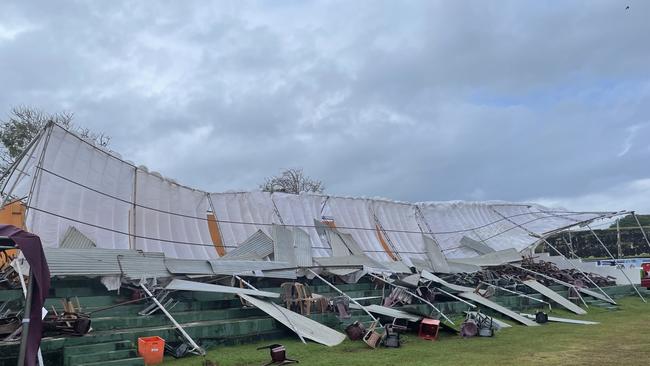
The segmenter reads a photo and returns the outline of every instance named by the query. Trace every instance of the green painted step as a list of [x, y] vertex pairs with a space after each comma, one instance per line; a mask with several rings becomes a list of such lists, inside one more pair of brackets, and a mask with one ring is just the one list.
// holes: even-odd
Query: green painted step
[[88, 363], [76, 365], [74, 366], [144, 366], [145, 364], [143, 358], [139, 357], [130, 358], [126, 359], [109, 361], [103, 361], [92, 363]]
[[94, 363], [102, 361], [104, 362], [108, 361], [128, 359], [138, 357], [137, 353], [135, 349], [126, 349], [122, 350], [118, 350], [106, 352], [86, 354], [70, 356], [65, 360], [65, 366], [71, 366], [83, 364]]
[[64, 358], [69, 356], [82, 355], [94, 353], [98, 353], [105, 352], [128, 349], [133, 348], [133, 343], [127, 339], [123, 341], [109, 342], [83, 345], [73, 346], [68, 346], [64, 348]]

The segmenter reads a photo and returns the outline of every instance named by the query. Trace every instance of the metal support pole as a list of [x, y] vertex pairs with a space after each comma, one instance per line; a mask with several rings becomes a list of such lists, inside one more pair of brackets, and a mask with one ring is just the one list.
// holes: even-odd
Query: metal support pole
[[435, 287], [433, 288], [445, 294], [446, 295], [451, 297], [458, 301], [462, 302], [471, 307], [474, 308], [477, 306], [457, 296], [446, 291], [439, 287]]
[[450, 323], [454, 325], [456, 324], [443, 313], [433, 304], [429, 301], [408, 290], [407, 288], [395, 284], [371, 273], [369, 273], [370, 276], [388, 284], [395, 287], [403, 289], [405, 292], [430, 306], [437, 312], [446, 320]]
[[[588, 308], [588, 306], [582, 297], [580, 293], [579, 288], [571, 284], [557, 279], [525, 268], [516, 266], [509, 264], [509, 265], [513, 267], [542, 277], [561, 285], [566, 286], [564, 287], [575, 289], [576, 293], [585, 306]], [[612, 305], [617, 303], [612, 300], [611, 301]], [[606, 297], [604, 300], [607, 301]]]
[[379, 324], [378, 319], [373, 315], [363, 306], [354, 299], [346, 294], [335, 286], [326, 280], [321, 276], [309, 268], [305, 268], [311, 273], [333, 289], [337, 292], [343, 296], [347, 297], [349, 300], [359, 307], [376, 322], [381, 326], [381, 324]]
[[482, 283], [490, 286], [494, 286], [494, 287], [506, 292], [510, 293], [533, 300], [537, 302], [544, 303], [548, 305], [549, 306], [549, 310], [552, 310], [552, 307], [550, 303], [540, 299], [535, 298], [517, 291], [510, 290], [506, 288], [488, 283], [484, 281], [479, 281]]
[[612, 254], [602, 241], [598, 235], [596, 233], [590, 226], [591, 225], [587, 225], [587, 227], [594, 236], [599, 244], [602, 246], [613, 261], [616, 266], [621, 272], [630, 284], [634, 289], [637, 294], [642, 300], [645, 303], [647, 303], [646, 299], [644, 298], [632, 281], [625, 272], [623, 268], [621, 268]]
[[145, 292], [153, 301], [157, 306], [167, 317], [174, 325], [184, 337], [192, 346], [194, 350], [198, 351], [201, 356], [205, 355], [206, 353], [199, 345], [195, 343], [193, 339], [189, 336], [183, 328], [171, 315], [158, 300], [141, 281], [140, 286]]
[[[304, 338], [286, 314], [282, 311], [280, 311], [281, 315], [282, 313], [289, 324], [290, 324], [292, 329], [298, 336], [304, 345], [305, 344], [307, 343]], [[258, 290], [256, 288], [246, 281], [241, 278], [240, 276], [236, 275], [234, 275], [235, 278], [239, 280], [247, 286], [254, 290]], [[279, 306], [270, 300], [270, 302], [276, 309], [280, 307]]]
[[506, 220], [517, 227], [527, 232], [529, 235], [540, 238], [543, 242], [551, 248], [555, 250], [561, 257], [575, 269], [582, 274], [585, 279], [592, 284], [607, 298], [614, 303], [614, 300], [601, 288], [589, 277], [579, 268], [571, 261], [567, 258], [544, 237], [520, 225], [503, 215], [498, 211], [492, 207], [491, 208], [493, 211]]
[[650, 248], [650, 241], [649, 241], [644, 229], [634, 211], [633, 210], [632, 214], [643, 235], [645, 241], [649, 248]]
[[[23, 296], [27, 299], [27, 287], [25, 283], [24, 276], [23, 276], [21, 263], [18, 262], [18, 258], [14, 260], [16, 266], [20, 281], [23, 292]], [[44, 363], [42, 355], [41, 349], [39, 346], [37, 357], [39, 365], [42, 366], [44, 365]], [[31, 275], [30, 278], [30, 284], [32, 279], [31, 280]]]
[[[25, 364], [26, 356], [26, 351], [27, 343], [29, 332], [29, 325], [31, 313], [31, 301], [33, 294], [34, 279], [33, 279], [31, 267], [29, 273], [30, 280], [27, 287], [27, 291], [25, 300], [25, 304], [22, 323], [21, 341], [19, 351], [18, 366], [22, 366]], [[31, 357], [36, 355], [30, 355]]]

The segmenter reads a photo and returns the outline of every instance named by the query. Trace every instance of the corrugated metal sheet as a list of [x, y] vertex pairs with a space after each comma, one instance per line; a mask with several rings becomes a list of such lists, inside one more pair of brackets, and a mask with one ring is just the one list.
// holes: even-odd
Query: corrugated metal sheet
[[349, 266], [358, 267], [362, 266], [380, 269], [387, 269], [379, 263], [366, 256], [362, 256], [348, 255], [350, 256], [330, 257], [320, 257], [314, 258], [314, 261], [321, 266], [330, 267], [340, 267]]
[[384, 262], [380, 262], [381, 266], [388, 269], [390, 272], [397, 273], [411, 273], [411, 271], [409, 267], [401, 261], [382, 261]]
[[283, 226], [277, 225], [273, 225], [272, 230], [274, 249], [273, 256], [274, 254], [274, 260], [279, 261], [288, 262], [294, 267], [296, 263], [296, 259], [294, 251], [294, 235], [293, 231]]
[[165, 264], [168, 271], [173, 274], [201, 275], [213, 275], [214, 273], [210, 264], [208, 260], [189, 260], [181, 259], [165, 258]]
[[507, 308], [485, 298], [473, 292], [461, 292], [459, 296], [477, 303], [490, 308], [507, 316], [512, 319], [521, 323], [527, 326], [538, 326], [539, 324], [524, 317], [514, 312]]
[[[209, 262], [214, 273], [220, 275], [231, 275], [248, 273], [258, 271], [266, 271], [276, 269], [283, 269], [292, 267], [289, 263], [285, 262], [265, 261], [239, 260], [213, 260]], [[268, 273], [271, 278], [273, 272], [272, 272], [263, 272]]]
[[[601, 324], [599, 322], [587, 321], [575, 319], [571, 319], [549, 316], [548, 317], [548, 321], [565, 323], [570, 324], [591, 325]], [[523, 316], [530, 319], [536, 319], [536, 316], [532, 314], [522, 313], [519, 314]]]
[[421, 272], [422, 277], [426, 279], [434, 282], [444, 286], [452, 290], [460, 292], [471, 292], [475, 290], [469, 287], [452, 284], [425, 270]]
[[365, 255], [365, 254], [353, 237], [351, 234], [347, 233], [341, 233], [339, 232], [340, 237], [349, 250], [351, 251], [353, 255]]
[[421, 235], [422, 239], [424, 243], [425, 252], [427, 257], [431, 263], [434, 272], [441, 273], [449, 273], [450, 269], [447, 260], [445, 256], [442, 252], [437, 242], [430, 237], [426, 235]]
[[499, 266], [507, 263], [520, 262], [522, 259], [522, 255], [514, 249], [510, 248], [505, 250], [496, 251], [476, 257], [468, 258], [461, 258], [450, 260], [449, 262], [472, 265], [481, 266]]
[[258, 230], [237, 247], [226, 254], [222, 259], [262, 259], [272, 254], [274, 249], [273, 244], [273, 240], [265, 233], [261, 230]]
[[121, 275], [120, 267], [117, 261], [117, 255], [130, 252], [123, 250], [101, 249], [87, 249], [83, 250], [66, 248], [44, 248], [45, 255], [49, 268], [51, 276], [71, 276], [76, 275], [93, 276], [116, 275]]
[[293, 230], [294, 234], [294, 244], [295, 262], [296, 266], [305, 267], [312, 266], [312, 251], [310, 237], [308, 233], [301, 229], [296, 228]]
[[252, 304], [303, 337], [328, 346], [336, 346], [345, 340], [346, 336], [339, 332], [313, 320], [272, 303], [265, 301], [246, 295], [241, 294], [240, 296], [246, 301]]
[[43, 248], [52, 276], [99, 276], [122, 275], [128, 278], [134, 279], [158, 277], [169, 277], [170, 275], [164, 264], [164, 255], [160, 253], [143, 253], [139, 251], [92, 248], [85, 249], [57, 248]]
[[496, 251], [494, 249], [479, 241], [473, 239], [466, 236], [463, 236], [460, 241], [460, 244], [475, 251], [480, 254], [485, 254]]
[[273, 298], [279, 298], [281, 294], [272, 292], [247, 289], [236, 287], [217, 285], [185, 280], [173, 279], [164, 289], [173, 290], [198, 291], [201, 292], [227, 293], [234, 294], [243, 294]]
[[[417, 315], [411, 314], [404, 311], [378, 305], [372, 304], [363, 307], [368, 311], [377, 314], [394, 318], [405, 319], [411, 322], [417, 322], [423, 319], [422, 317]], [[349, 308], [356, 309], [361, 309], [358, 305], [351, 303]]]
[[70, 226], [66, 232], [59, 246], [61, 248], [81, 249], [96, 248], [96, 244], [73, 226]]
[[158, 278], [171, 276], [165, 265], [163, 253], [144, 253], [146, 254], [134, 255], [118, 255], [118, 261], [121, 266], [123, 275], [128, 278], [136, 280], [144, 278]]
[[536, 291], [567, 309], [577, 314], [582, 315], [587, 313], [585, 310], [574, 304], [554, 291], [533, 279], [524, 281], [524, 285], [525, 284]]

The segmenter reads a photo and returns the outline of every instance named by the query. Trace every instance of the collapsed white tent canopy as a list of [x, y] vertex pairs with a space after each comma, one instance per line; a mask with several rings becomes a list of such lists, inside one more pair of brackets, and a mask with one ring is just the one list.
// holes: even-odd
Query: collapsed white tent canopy
[[[530, 233], [542, 234], [615, 213], [581, 213], [552, 210], [540, 205], [502, 202], [438, 202], [408, 203], [378, 199], [339, 197], [314, 194], [291, 194], [262, 192], [210, 193], [184, 186], [122, 159], [118, 154], [102, 148], [55, 124], [48, 124], [12, 168], [2, 189], [3, 197], [22, 200], [27, 206], [26, 227], [40, 236], [45, 247], [58, 247], [69, 228], [73, 226], [94, 242], [99, 248], [120, 249], [137, 249], [150, 252], [162, 252], [169, 258], [202, 259], [219, 258], [219, 251], [231, 251], [259, 230], [271, 237], [273, 224], [301, 229], [308, 234], [313, 257], [333, 256], [332, 231], [342, 243], [348, 242], [371, 258], [380, 261], [402, 260], [408, 264], [410, 260], [427, 260], [425, 240], [432, 239], [448, 258], [474, 257], [481, 253], [461, 243], [464, 237], [466, 243], [478, 242], [487, 250], [513, 249], [521, 251], [538, 242], [539, 238]], [[211, 232], [209, 225], [212, 214], [217, 228]]]

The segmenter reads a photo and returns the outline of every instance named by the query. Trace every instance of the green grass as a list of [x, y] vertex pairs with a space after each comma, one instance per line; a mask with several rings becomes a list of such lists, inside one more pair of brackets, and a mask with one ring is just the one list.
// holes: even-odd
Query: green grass
[[[495, 337], [463, 339], [457, 336], [443, 334], [437, 342], [422, 341], [413, 334], [408, 334], [404, 346], [398, 349], [370, 349], [362, 342], [345, 341], [339, 346], [330, 348], [313, 343], [305, 345], [294, 339], [284, 339], [277, 342], [286, 345], [288, 357], [300, 360], [300, 365], [344, 365], [348, 366], [413, 365], [575, 365], [647, 365], [650, 361], [650, 304], [643, 304], [639, 298], [629, 297], [620, 300], [620, 311], [610, 311], [592, 306], [584, 316], [573, 316], [563, 311], [554, 310], [551, 315], [602, 322], [597, 325], [577, 325], [550, 323], [537, 327], [514, 326], [499, 331]], [[267, 350], [257, 351], [256, 347], [275, 342], [265, 342], [256, 344], [213, 348], [206, 357], [221, 366], [264, 365], [270, 358]], [[176, 360], [166, 357], [164, 366], [201, 366], [204, 359], [195, 356]]]

